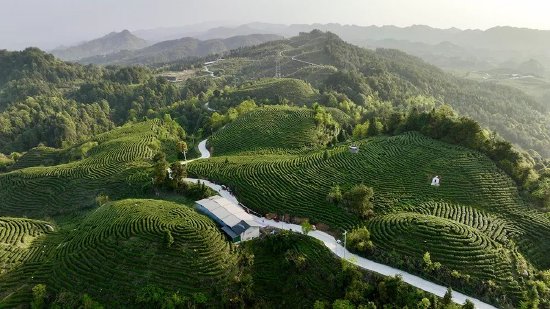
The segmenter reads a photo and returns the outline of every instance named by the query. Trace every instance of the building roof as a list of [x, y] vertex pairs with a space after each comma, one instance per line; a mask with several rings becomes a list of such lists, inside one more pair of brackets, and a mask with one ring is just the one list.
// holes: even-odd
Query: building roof
[[239, 234], [252, 226], [260, 226], [260, 224], [256, 223], [252, 215], [248, 214], [245, 210], [226, 199], [220, 196], [216, 195], [196, 202], [218, 218], [226, 225], [230, 227], [235, 232]]

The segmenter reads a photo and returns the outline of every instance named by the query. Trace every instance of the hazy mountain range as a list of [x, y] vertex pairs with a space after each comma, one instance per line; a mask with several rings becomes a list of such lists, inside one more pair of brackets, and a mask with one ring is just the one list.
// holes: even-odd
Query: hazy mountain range
[[112, 32], [102, 37], [67, 48], [59, 47], [51, 51], [52, 54], [64, 60], [72, 61], [93, 56], [111, 54], [123, 50], [130, 50], [139, 49], [145, 47], [150, 44], [146, 40], [139, 38], [126, 30], [119, 32]]
[[[260, 23], [252, 23], [236, 26], [215, 26], [211, 22], [183, 27], [161, 28], [135, 31], [132, 35], [129, 31], [109, 34], [101, 38], [68, 48], [53, 50], [53, 54], [65, 60], [80, 60], [85, 63], [112, 64], [147, 64], [170, 61], [188, 57], [204, 56], [210, 53], [220, 53], [236, 47], [247, 46], [284, 37], [289, 37], [316, 29], [333, 32], [346, 41], [366, 48], [389, 48], [398, 49], [419, 57], [430, 63], [446, 69], [462, 71], [481, 71], [506, 68], [536, 75], [546, 75], [546, 68], [550, 68], [550, 31], [508, 27], [497, 27], [486, 30], [461, 30], [456, 28], [440, 29], [419, 25], [401, 28], [394, 26], [363, 26], [332, 24], [295, 24], [291, 25]], [[528, 67], [535, 68], [532, 72], [523, 70]], [[228, 42], [223, 40], [229, 38], [234, 38]], [[527, 61], [532, 64], [526, 66]]]
[[540, 63], [545, 67], [550, 67], [550, 31], [508, 27], [496, 27], [486, 30], [463, 30], [455, 28], [439, 29], [421, 25], [416, 25], [408, 27], [384, 26], [363, 26], [332, 24], [296, 24], [290, 25], [259, 23], [251, 23], [232, 27], [228, 26], [211, 28], [200, 32], [195, 27], [191, 32], [181, 28], [163, 28], [138, 31], [137, 35], [146, 34], [148, 40], [155, 41], [159, 38], [188, 36], [204, 40], [215, 38], [225, 38], [238, 35], [244, 35], [256, 33], [273, 34], [289, 37], [316, 29], [333, 32], [346, 41], [366, 48], [392, 48], [399, 49], [419, 57], [433, 64], [449, 69], [470, 69], [479, 70], [499, 68], [505, 65], [517, 66], [526, 61], [533, 59]]
[[271, 34], [250, 34], [220, 39], [200, 40], [195, 38], [187, 37], [175, 40], [163, 41], [141, 49], [133, 50], [124, 50], [114, 53], [106, 55], [101, 55], [80, 59], [81, 63], [130, 65], [162, 63], [170, 62], [191, 57], [203, 57], [212, 54], [217, 54], [241, 47], [251, 46], [274, 40], [282, 39], [282, 36]]

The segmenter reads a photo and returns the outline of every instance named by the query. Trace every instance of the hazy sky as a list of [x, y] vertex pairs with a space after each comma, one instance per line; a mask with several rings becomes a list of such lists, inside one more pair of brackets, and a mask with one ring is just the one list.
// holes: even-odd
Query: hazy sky
[[240, 23], [256, 21], [278, 23], [321, 23], [336, 22], [344, 24], [371, 25], [389, 25], [408, 26], [414, 24], [424, 24], [441, 28], [457, 27], [486, 29], [498, 25], [506, 25], [542, 29], [550, 29], [550, 1], [542, 0], [0, 0], [0, 49], [4, 48], [13, 49], [31, 45], [47, 48], [52, 48], [61, 43], [68, 44], [101, 36], [111, 31], [130, 30], [179, 26], [211, 21], [222, 21]]

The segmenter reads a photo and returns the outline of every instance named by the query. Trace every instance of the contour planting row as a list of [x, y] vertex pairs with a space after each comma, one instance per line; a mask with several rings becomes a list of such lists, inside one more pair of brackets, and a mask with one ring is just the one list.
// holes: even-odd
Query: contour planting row
[[[373, 187], [380, 200], [387, 198], [403, 204], [418, 204], [422, 202], [437, 200], [445, 200], [460, 204], [475, 204], [491, 212], [499, 212], [504, 208], [516, 208], [519, 200], [517, 191], [508, 178], [501, 174], [491, 161], [483, 157], [478, 160], [466, 159], [476, 153], [429, 139], [417, 134], [407, 134], [402, 136], [374, 138], [359, 144], [360, 150], [358, 154], [349, 153], [346, 147], [339, 147], [330, 151], [328, 159], [324, 160], [321, 152], [313, 155], [273, 156], [242, 156], [215, 158], [191, 163], [188, 168], [191, 174], [216, 180], [231, 186], [248, 206], [263, 212], [290, 212], [297, 215], [313, 217], [327, 217], [329, 221], [324, 222], [334, 224], [336, 220], [329, 218], [340, 213], [341, 218], [343, 210], [326, 202], [325, 198], [333, 185], [339, 185], [344, 190], [361, 183]], [[431, 177], [441, 175], [442, 185], [437, 188], [430, 186]], [[386, 205], [379, 203], [377, 212], [393, 211], [395, 205]], [[495, 177], [480, 178], [476, 177], [481, 172]]]
[[[511, 254], [504, 248], [513, 248], [514, 242], [519, 244], [521, 254], [537, 267], [537, 261], [544, 261], [550, 246], [547, 240], [550, 235], [550, 225], [547, 218], [527, 208], [519, 196], [517, 188], [511, 179], [494, 165], [491, 160], [477, 152], [430, 139], [415, 132], [398, 136], [372, 138], [358, 143], [359, 153], [350, 153], [347, 146], [331, 149], [327, 158], [321, 153], [301, 155], [232, 156], [192, 162], [187, 168], [191, 175], [228, 185], [245, 205], [261, 213], [285, 213], [327, 224], [333, 228], [349, 228], [360, 224], [360, 220], [342, 207], [327, 202], [326, 197], [332, 187], [338, 184], [343, 192], [360, 183], [373, 187], [375, 194], [374, 211], [377, 217], [397, 214], [403, 211], [427, 215], [432, 220], [440, 220], [457, 231], [450, 230], [454, 240], [445, 246], [446, 253], [434, 242], [418, 243], [412, 242], [407, 245], [421, 250], [400, 250], [401, 255], [421, 259], [424, 250], [438, 252], [442, 262], [450, 261], [455, 255], [461, 258], [461, 263], [455, 265], [458, 270], [473, 267], [472, 275], [482, 280], [503, 280], [516, 276], [507, 257]], [[427, 237], [437, 229], [417, 228], [418, 236], [425, 232]], [[437, 187], [429, 185], [436, 174], [441, 177], [441, 185]], [[507, 251], [503, 259], [498, 259], [497, 249]], [[390, 251], [393, 246], [391, 242], [381, 249]], [[518, 285], [511, 280], [507, 285], [513, 287]], [[481, 270], [474, 268], [479, 259]], [[474, 252], [463, 249], [471, 245]], [[455, 235], [469, 235], [464, 239]], [[443, 243], [448, 239], [437, 238]]]
[[45, 248], [36, 244], [35, 240], [48, 233], [53, 232], [54, 228], [47, 222], [15, 218], [0, 218], [0, 274], [10, 270], [23, 263], [40, 259]]
[[214, 134], [209, 140], [209, 147], [211, 147], [214, 155], [221, 155], [232, 154], [240, 152], [270, 151], [297, 150], [302, 150], [317, 145], [317, 131], [313, 116], [313, 111], [309, 109], [277, 106], [276, 107], [266, 106], [247, 113]]
[[158, 125], [159, 121], [150, 121], [122, 127], [101, 135], [97, 139], [98, 145], [90, 150], [87, 157], [81, 160], [65, 164], [48, 167], [32, 167], [0, 175], [0, 212], [5, 215], [25, 215], [39, 217], [58, 214], [72, 209], [88, 207], [95, 204], [95, 198], [99, 193], [118, 196], [126, 196], [139, 193], [147, 177], [142, 177], [149, 165], [148, 161], [154, 154], [151, 144], [158, 143], [159, 136], [166, 136], [166, 130]]
[[60, 247], [53, 270], [52, 283], [56, 288], [73, 289], [85, 291], [113, 305], [119, 294], [135, 295], [137, 286], [144, 286], [154, 284], [166, 290], [177, 291], [187, 296], [194, 292], [209, 292], [216, 285], [225, 282], [229, 270], [237, 260], [231, 253], [231, 248], [216, 226], [207, 218], [184, 206], [173, 203], [153, 200], [124, 200], [119, 202], [105, 205], [92, 214]]
[[402, 212], [400, 213], [378, 216], [368, 222], [368, 226], [373, 240], [377, 248], [397, 252], [404, 256], [417, 256], [422, 255], [426, 252], [430, 252], [432, 261], [441, 263], [446, 267], [483, 280], [492, 280], [507, 288], [512, 288], [512, 293], [519, 293], [517, 283], [512, 280], [511, 276], [514, 272], [513, 252], [500, 245], [481, 232], [466, 225], [454, 221], [433, 216]]

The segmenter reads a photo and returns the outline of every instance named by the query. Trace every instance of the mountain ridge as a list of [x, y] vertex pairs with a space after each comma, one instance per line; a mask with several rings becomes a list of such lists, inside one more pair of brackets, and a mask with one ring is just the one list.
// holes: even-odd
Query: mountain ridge
[[57, 57], [67, 61], [73, 61], [92, 56], [97, 55], [107, 54], [124, 50], [130, 50], [142, 48], [148, 45], [148, 42], [136, 36], [126, 29], [120, 32], [112, 32], [102, 37], [95, 39], [73, 46], [65, 48], [60, 48], [52, 50], [51, 53]]

